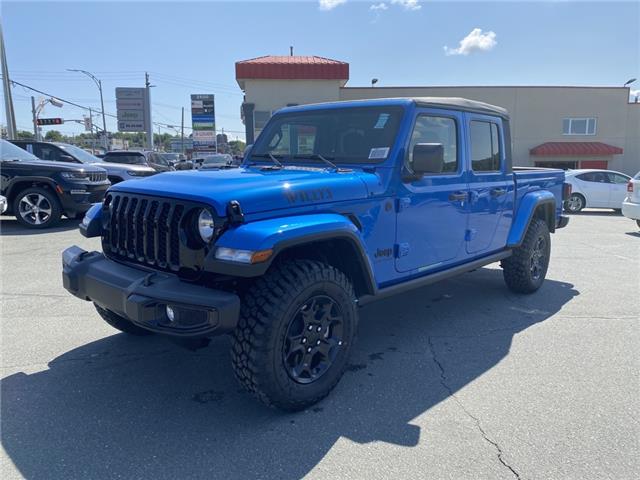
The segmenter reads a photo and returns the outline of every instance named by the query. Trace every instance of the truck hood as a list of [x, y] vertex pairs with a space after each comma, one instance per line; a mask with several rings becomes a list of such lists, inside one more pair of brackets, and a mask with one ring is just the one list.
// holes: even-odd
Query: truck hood
[[372, 182], [379, 183], [376, 175], [357, 171], [335, 172], [324, 169], [291, 166], [280, 170], [260, 168], [238, 168], [226, 170], [210, 171], [191, 170], [161, 173], [147, 178], [119, 183], [111, 188], [111, 191], [119, 191], [153, 196], [179, 198], [208, 204], [215, 208], [219, 215], [224, 215], [229, 201], [238, 200], [244, 213], [255, 213], [293, 207], [311, 206], [328, 203], [366, 198], [368, 194], [367, 183]]

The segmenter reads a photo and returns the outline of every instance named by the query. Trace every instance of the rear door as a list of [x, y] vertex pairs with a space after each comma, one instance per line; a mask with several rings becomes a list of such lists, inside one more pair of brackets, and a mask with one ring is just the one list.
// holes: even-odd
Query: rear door
[[609, 208], [609, 203], [611, 186], [607, 172], [601, 171], [593, 171], [576, 175], [576, 179], [580, 190], [584, 193], [586, 199], [587, 207]]
[[442, 173], [425, 176], [419, 179], [406, 180], [399, 186], [397, 204], [397, 227], [395, 252], [397, 271], [402, 272], [426, 273], [434, 271], [461, 260], [465, 257], [464, 241], [467, 219], [466, 201], [468, 194], [465, 168], [463, 163], [464, 153], [460, 147], [463, 129], [463, 116], [461, 112], [424, 109], [420, 109], [415, 119], [412, 133], [405, 157], [404, 169], [411, 168], [413, 146], [418, 143], [439, 143], [443, 145], [444, 155], [444, 167]]
[[610, 187], [609, 208], [618, 209], [622, 208], [622, 203], [627, 195], [627, 185], [631, 178], [618, 173], [608, 172]]
[[469, 187], [469, 200], [468, 204], [469, 214], [466, 249], [469, 254], [475, 255], [490, 252], [504, 248], [510, 228], [511, 219], [504, 215], [505, 209], [512, 212], [515, 192], [513, 174], [508, 169], [505, 152], [507, 151], [504, 143], [502, 118], [467, 113], [465, 116], [469, 140], [467, 144], [470, 169], [468, 177]]

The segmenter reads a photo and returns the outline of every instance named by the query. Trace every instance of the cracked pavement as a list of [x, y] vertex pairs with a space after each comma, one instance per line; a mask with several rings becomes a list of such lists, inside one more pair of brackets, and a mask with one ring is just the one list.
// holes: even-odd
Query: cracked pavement
[[208, 348], [190, 353], [161, 338], [129, 338], [104, 324], [90, 305], [66, 294], [60, 282], [60, 251], [74, 243], [86, 249], [99, 249], [99, 240], [82, 238], [71, 220], [49, 233], [24, 231], [10, 218], [2, 217], [1, 307], [2, 375], [0, 406], [2, 442], [0, 477], [70, 479], [105, 478], [336, 479], [632, 479], [640, 472], [640, 390], [638, 346], [640, 342], [640, 236], [634, 222], [609, 212], [590, 212], [572, 217], [569, 226], [552, 236], [552, 259], [547, 281], [539, 292], [527, 297], [508, 292], [497, 265], [368, 306], [361, 311], [359, 337], [349, 369], [332, 395], [305, 413], [285, 414], [264, 408], [238, 389], [231, 372], [227, 338], [216, 338]]

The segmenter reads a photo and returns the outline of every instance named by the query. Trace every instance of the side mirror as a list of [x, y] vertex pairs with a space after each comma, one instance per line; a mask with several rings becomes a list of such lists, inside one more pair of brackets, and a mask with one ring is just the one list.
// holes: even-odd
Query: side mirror
[[73, 157], [69, 155], [65, 154], [61, 154], [59, 158], [60, 158], [60, 161], [69, 162], [73, 162], [78, 163], [76, 159]]
[[416, 175], [434, 174], [441, 173], [444, 167], [444, 151], [442, 143], [419, 143], [414, 146], [412, 159], [411, 168]]

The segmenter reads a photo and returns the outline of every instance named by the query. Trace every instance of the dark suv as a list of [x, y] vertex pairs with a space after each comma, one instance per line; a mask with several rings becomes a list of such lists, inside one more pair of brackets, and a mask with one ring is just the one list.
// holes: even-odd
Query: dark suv
[[1, 164], [0, 183], [0, 194], [7, 198], [8, 211], [14, 215], [21, 224], [31, 228], [46, 228], [54, 226], [60, 219], [62, 214], [72, 218], [81, 217], [94, 203], [101, 202], [110, 183], [105, 170], [93, 165], [80, 165], [69, 163], [44, 161], [5, 140], [0, 140], [0, 160]]

